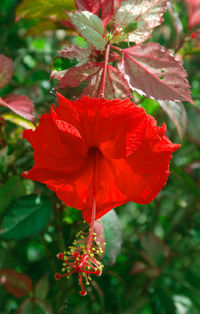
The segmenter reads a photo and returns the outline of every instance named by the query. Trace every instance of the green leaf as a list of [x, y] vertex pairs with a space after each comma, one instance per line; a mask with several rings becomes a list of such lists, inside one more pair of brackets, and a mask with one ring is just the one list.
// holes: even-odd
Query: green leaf
[[57, 59], [56, 57], [52, 63], [51, 62], [50, 68], [51, 70], [62, 71], [70, 68], [76, 65], [78, 62], [76, 58], [70, 59], [61, 57], [57, 57]]
[[187, 113], [184, 106], [182, 102], [170, 101], [159, 101], [160, 104], [163, 109], [168, 115], [176, 127], [178, 133], [181, 140], [183, 140], [187, 124]]
[[139, 237], [143, 251], [140, 251], [140, 253], [145, 260], [153, 267], [157, 267], [161, 266], [165, 259], [169, 257], [170, 256], [170, 252], [168, 246], [167, 246], [158, 238], [153, 234], [149, 233], [142, 233], [138, 235], [140, 236]]
[[[150, 115], [157, 113], [155, 112], [159, 109], [159, 105], [158, 102], [152, 99], [148, 98], [144, 98], [144, 99], [141, 103], [141, 105], [145, 110], [147, 113], [148, 114], [152, 114]], [[137, 93], [137, 98], [138, 96], [140, 100], [141, 97], [144, 97], [138, 94]]]
[[66, 207], [66, 209], [63, 214], [63, 221], [68, 224], [72, 224], [76, 221], [80, 220], [80, 210], [75, 209], [77, 208], [70, 207]]
[[51, 307], [48, 303], [38, 299], [32, 299], [28, 298], [23, 301], [18, 309], [18, 314], [53, 314], [52, 308]]
[[76, 12], [68, 13], [68, 15], [71, 20], [71, 21], [81, 35], [83, 37], [91, 44], [99, 50], [104, 50], [106, 44], [106, 40], [103, 37], [104, 32], [104, 28], [102, 22], [102, 20], [97, 16], [90, 12], [86, 11], [81, 12], [77, 11]]
[[7, 212], [3, 219], [2, 225], [1, 227], [0, 238], [7, 239], [15, 239], [17, 240], [26, 237], [34, 235], [40, 232], [46, 225], [49, 222], [51, 213], [52, 206], [48, 199], [39, 195], [29, 195], [20, 198], [8, 208]]
[[200, 130], [200, 122], [199, 124], [200, 118], [200, 112], [199, 108], [193, 108], [189, 110], [188, 115], [188, 130], [191, 140], [198, 144], [199, 146], [200, 142], [200, 136], [199, 138]]
[[36, 284], [35, 289], [35, 294], [36, 298], [43, 300], [45, 300], [46, 297], [48, 293], [50, 285], [49, 287], [49, 283], [48, 278], [47, 276], [43, 276]]
[[104, 228], [104, 236], [106, 244], [106, 249], [103, 258], [103, 263], [106, 265], [111, 265], [115, 263], [116, 259], [119, 254], [121, 250], [122, 240], [122, 232], [120, 227], [120, 223], [117, 215], [114, 210], [112, 210], [102, 217], [101, 220], [103, 222]]
[[0, 186], [0, 214], [4, 213], [3, 212], [7, 207], [9, 205], [16, 199], [24, 194], [24, 190], [19, 177], [15, 176], [11, 177], [10, 177], [6, 183]]
[[133, 21], [131, 22], [124, 27], [123, 30], [124, 33], [129, 33], [136, 30], [137, 28], [137, 21]]
[[20, 305], [18, 309], [18, 314], [25, 314], [29, 313], [30, 314], [34, 314], [34, 309], [32, 299], [28, 298], [24, 300]]
[[171, 293], [171, 291], [168, 291], [165, 287], [159, 286], [159, 288], [155, 290], [156, 298], [154, 302], [156, 303], [159, 313], [166, 313], [175, 314], [177, 313], [173, 298], [173, 296]]
[[43, 300], [35, 299], [34, 302], [40, 310], [42, 312], [40, 313], [49, 314], [53, 314], [52, 308], [51, 305], [44, 301]]

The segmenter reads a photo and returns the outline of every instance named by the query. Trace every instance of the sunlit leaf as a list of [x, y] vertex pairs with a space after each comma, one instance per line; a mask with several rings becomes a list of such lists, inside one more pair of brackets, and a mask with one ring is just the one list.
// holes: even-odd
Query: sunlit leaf
[[30, 27], [27, 33], [27, 35], [38, 36], [42, 36], [40, 35], [44, 33], [44, 32], [52, 30], [56, 30], [58, 27], [57, 23], [52, 20], [46, 20], [39, 22], [34, 25], [35, 26]]
[[[87, 87], [84, 89], [83, 94], [93, 97], [98, 97], [100, 96], [103, 77], [104, 63], [96, 63], [90, 62], [78, 67], [74, 67], [68, 70], [64, 77], [61, 79], [59, 87], [64, 88], [67, 86], [75, 87], [79, 85], [86, 80], [88, 80]], [[126, 98], [130, 96], [130, 92], [129, 87], [125, 79], [121, 73], [117, 69], [112, 66], [108, 64], [107, 67], [107, 72], [105, 84], [105, 98], [107, 99], [122, 98]]]
[[19, 116], [12, 113], [4, 113], [0, 115], [4, 118], [4, 119], [9, 121], [17, 125], [26, 129], [33, 129], [33, 130], [35, 129], [35, 125], [31, 122]]
[[106, 40], [103, 38], [104, 32], [104, 28], [101, 19], [94, 14], [90, 12], [86, 11], [74, 11], [76, 12], [68, 13], [68, 15], [71, 21], [76, 28], [80, 35], [84, 38], [97, 49], [102, 50], [104, 50], [106, 44]]
[[13, 73], [13, 61], [9, 58], [4, 55], [0, 54], [0, 88], [2, 88], [8, 84], [12, 77]]
[[119, 69], [124, 75], [132, 89], [135, 90], [140, 94], [162, 100], [188, 101], [193, 104], [193, 101], [190, 95], [189, 84], [186, 79], [187, 75], [180, 62], [173, 57], [168, 50], [155, 43], [149, 43], [136, 46], [130, 48], [124, 49], [123, 56], [119, 65]]
[[66, 17], [65, 12], [65, 10], [72, 10], [75, 8], [74, 5], [74, 1], [72, 0], [50, 0], [52, 1], [46, 0], [40, 0], [34, 1], [34, 4], [28, 0], [23, 0], [18, 6], [16, 12], [16, 19], [18, 20], [22, 18], [29, 19], [43, 19], [46, 17], [54, 16], [58, 19], [64, 18]]
[[34, 105], [32, 101], [29, 97], [22, 95], [13, 95], [15, 94], [5, 97], [4, 99], [0, 98], [0, 105], [7, 107], [24, 118], [31, 121], [34, 121], [35, 119], [34, 114], [33, 116]]
[[48, 199], [39, 195], [29, 195], [20, 198], [11, 205], [8, 209], [6, 213], [3, 218], [0, 234], [0, 238], [9, 239], [19, 239], [31, 236], [36, 234], [40, 232], [46, 225], [49, 222], [51, 214], [52, 206]]
[[0, 284], [10, 293], [16, 297], [20, 298], [23, 297], [32, 291], [32, 282], [30, 278], [26, 275], [18, 272], [16, 270], [10, 269], [1, 269], [0, 272]]
[[160, 104], [164, 111], [166, 111], [166, 112], [172, 121], [175, 125], [180, 138], [183, 140], [187, 124], [187, 114], [184, 106], [181, 102], [169, 101], [159, 101]]
[[4, 213], [3, 212], [7, 207], [10, 204], [16, 199], [24, 194], [24, 189], [20, 180], [20, 178], [16, 176], [13, 176], [9, 178], [6, 183], [2, 184], [0, 187], [0, 214]]
[[149, 38], [154, 28], [158, 26], [162, 23], [163, 19], [162, 17], [166, 10], [167, 6], [168, 0], [126, 0], [128, 1], [123, 1], [116, 14], [115, 19], [115, 27], [118, 31], [124, 29], [127, 25], [136, 21], [137, 23], [137, 28], [130, 32], [129, 36], [129, 40], [139, 44], [143, 42]]

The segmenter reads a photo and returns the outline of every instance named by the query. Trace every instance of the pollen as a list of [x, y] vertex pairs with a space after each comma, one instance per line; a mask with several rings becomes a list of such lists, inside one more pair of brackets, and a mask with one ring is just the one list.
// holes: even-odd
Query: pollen
[[68, 251], [63, 253], [58, 253], [57, 258], [63, 260], [62, 269], [62, 274], [57, 273], [55, 276], [55, 280], [59, 280], [63, 277], [67, 278], [74, 273], [78, 273], [78, 279], [80, 287], [80, 295], [83, 296], [87, 295], [87, 291], [85, 286], [89, 286], [91, 279], [92, 279], [90, 275], [94, 275], [99, 276], [101, 275], [103, 268], [103, 264], [99, 261], [103, 253], [103, 249], [101, 248], [100, 243], [95, 241], [96, 239], [96, 234], [90, 227], [89, 234], [85, 231], [86, 227], [76, 235], [76, 240], [74, 241], [72, 246], [70, 246]]

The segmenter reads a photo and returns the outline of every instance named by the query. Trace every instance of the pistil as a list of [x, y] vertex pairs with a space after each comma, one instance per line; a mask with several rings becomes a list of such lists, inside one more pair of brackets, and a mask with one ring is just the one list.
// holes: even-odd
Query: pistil
[[86, 229], [88, 227], [85, 228], [77, 234], [77, 238], [67, 252], [57, 254], [57, 258], [63, 260], [63, 266], [62, 270], [64, 274], [55, 273], [55, 279], [59, 280], [63, 277], [69, 278], [69, 276], [76, 272], [78, 273], [78, 278], [80, 286], [80, 295], [84, 297], [87, 293], [85, 285], [89, 285], [91, 279], [90, 275], [100, 276], [103, 268], [103, 264], [99, 260], [103, 253], [102, 249], [99, 242], [97, 240], [94, 223], [96, 215], [96, 199], [94, 194], [92, 208], [91, 222], [89, 226], [89, 234], [87, 234]]

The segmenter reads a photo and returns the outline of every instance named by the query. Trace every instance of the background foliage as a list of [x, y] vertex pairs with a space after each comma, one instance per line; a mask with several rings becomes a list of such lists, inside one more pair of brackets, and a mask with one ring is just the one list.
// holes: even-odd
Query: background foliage
[[[200, 41], [197, 36], [190, 36], [191, 31], [188, 27], [188, 13], [184, 1], [171, 1], [171, 6], [164, 16], [165, 22], [154, 31], [149, 41], [154, 41], [169, 49], [177, 48], [177, 57], [182, 60], [189, 77], [194, 106], [187, 102], [178, 106], [173, 103], [159, 105], [156, 101], [143, 98], [134, 92], [133, 97], [137, 103], [145, 108], [148, 113], [154, 115], [160, 125], [165, 121], [168, 127], [168, 136], [174, 142], [181, 142], [182, 146], [174, 155], [171, 164], [171, 174], [166, 185], [153, 202], [147, 205], [140, 205], [129, 203], [118, 208], [104, 217], [105, 232], [107, 247], [103, 261], [105, 268], [102, 276], [94, 280], [88, 290], [88, 296], [83, 298], [78, 295], [79, 288], [74, 278], [57, 282], [54, 277], [60, 266], [56, 259], [56, 254], [72, 242], [75, 234], [82, 226], [81, 214], [78, 210], [65, 207], [51, 191], [42, 184], [23, 179], [20, 173], [31, 168], [33, 161], [33, 153], [28, 142], [22, 139], [22, 129], [32, 127], [31, 122], [15, 114], [7, 108], [0, 106], [0, 114], [5, 120], [0, 121], [1, 138], [0, 147], [0, 268], [0, 313], [119, 313], [164, 314], [183, 313], [200, 314], [200, 258], [200, 196], [199, 192], [200, 180], [200, 72], [199, 68], [200, 56]], [[63, 9], [71, 10], [75, 7], [73, 1], [68, 0], [56, 1], [38, 1], [35, 7], [27, 1], [13, 0], [1, 0], [0, 9], [0, 53], [14, 60], [14, 74], [10, 83], [0, 90], [0, 97], [13, 93], [28, 96], [34, 103], [36, 117], [48, 111], [54, 99], [56, 82], [49, 79], [51, 70], [65, 69], [75, 64], [61, 63], [58, 52], [65, 44], [74, 43], [84, 48], [86, 44], [82, 39], [66, 29], [62, 21], [65, 15]], [[182, 44], [178, 47], [177, 40]]]

